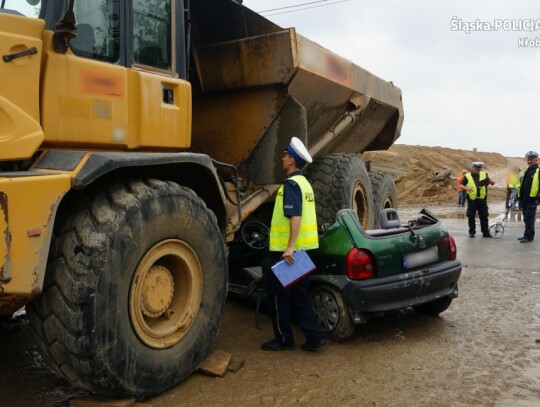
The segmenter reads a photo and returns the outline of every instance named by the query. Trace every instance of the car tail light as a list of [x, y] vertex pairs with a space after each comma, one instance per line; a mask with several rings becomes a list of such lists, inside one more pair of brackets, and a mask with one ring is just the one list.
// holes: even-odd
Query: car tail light
[[448, 249], [449, 251], [448, 260], [456, 260], [457, 256], [457, 249], [455, 241], [453, 237], [449, 234], [448, 235]]
[[375, 272], [374, 265], [372, 257], [369, 252], [362, 249], [352, 248], [349, 252], [346, 259], [346, 272], [349, 279], [357, 280], [360, 279], [367, 279], [371, 278], [375, 276]]

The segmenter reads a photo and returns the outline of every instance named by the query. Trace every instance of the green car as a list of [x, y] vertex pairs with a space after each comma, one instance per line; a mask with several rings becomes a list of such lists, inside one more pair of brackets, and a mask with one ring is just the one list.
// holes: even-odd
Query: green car
[[[437, 316], [449, 307], [453, 299], [458, 296], [458, 282], [461, 272], [461, 263], [456, 260], [457, 251], [454, 239], [437, 217], [424, 208], [417, 218], [402, 226], [395, 208], [383, 209], [380, 217], [381, 229], [363, 230], [355, 212], [347, 209], [339, 211], [333, 224], [323, 226], [323, 233], [319, 240], [320, 248], [311, 252], [311, 257], [317, 268], [310, 278], [311, 295], [316, 313], [326, 334], [337, 342], [352, 336], [356, 325], [364, 323], [372, 316], [380, 313], [412, 307], [418, 312]], [[254, 294], [259, 293], [260, 267], [246, 267], [244, 275], [252, 282], [239, 284], [233, 272], [229, 286], [231, 292]], [[257, 232], [257, 237], [264, 234]]]
[[378, 313], [412, 307], [418, 312], [437, 315], [447, 309], [458, 294], [458, 282], [461, 272], [461, 263], [455, 259], [457, 255], [455, 241], [438, 218], [427, 210], [422, 210], [416, 219], [402, 226], [395, 209], [389, 208], [381, 212], [381, 229], [365, 230], [361, 227], [353, 210], [340, 211], [334, 224], [325, 227], [324, 234], [320, 240], [320, 248], [311, 256], [318, 269], [310, 278], [311, 294], [316, 312], [324, 329], [330, 337], [336, 340], [342, 340], [351, 336], [356, 325], [366, 322], [370, 316]]

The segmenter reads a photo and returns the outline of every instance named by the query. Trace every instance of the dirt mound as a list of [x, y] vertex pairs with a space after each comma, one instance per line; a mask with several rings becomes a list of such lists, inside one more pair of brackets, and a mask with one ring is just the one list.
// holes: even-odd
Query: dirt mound
[[522, 170], [526, 165], [523, 159], [505, 157], [498, 153], [477, 152], [439, 147], [413, 146], [396, 144], [386, 151], [369, 152], [363, 153], [363, 158], [370, 163], [371, 171], [384, 170], [393, 174], [398, 192], [398, 200], [400, 204], [416, 204], [424, 202], [445, 204], [457, 202], [457, 176], [462, 169], [469, 169], [473, 161], [480, 161], [485, 163], [485, 170], [497, 184], [489, 188], [490, 201], [501, 201], [505, 199], [506, 193], [505, 176], [508, 166], [521, 166]]

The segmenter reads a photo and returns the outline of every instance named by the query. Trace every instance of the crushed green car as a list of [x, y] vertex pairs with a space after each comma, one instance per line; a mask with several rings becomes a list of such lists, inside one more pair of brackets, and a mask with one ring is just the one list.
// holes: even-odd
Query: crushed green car
[[[339, 341], [346, 339], [352, 335], [357, 325], [367, 322], [371, 316], [390, 311], [412, 308], [417, 312], [436, 316], [446, 310], [458, 295], [458, 282], [461, 272], [461, 264], [458, 260], [455, 241], [441, 221], [428, 210], [423, 209], [415, 219], [402, 224], [395, 209], [387, 208], [380, 213], [380, 229], [366, 230], [362, 228], [354, 211], [346, 209], [338, 212], [334, 224], [323, 225], [318, 250], [312, 251], [311, 256], [317, 268], [309, 277], [311, 294], [314, 308], [324, 330], [330, 338]], [[262, 292], [260, 266], [243, 267], [240, 274], [231, 267], [229, 290], [239, 294], [260, 296]], [[263, 240], [266, 232], [258, 230], [256, 236]]]

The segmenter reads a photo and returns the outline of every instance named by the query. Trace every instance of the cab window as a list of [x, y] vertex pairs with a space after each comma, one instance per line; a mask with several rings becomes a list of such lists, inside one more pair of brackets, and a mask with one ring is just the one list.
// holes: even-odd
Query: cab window
[[166, 70], [172, 69], [171, 62], [171, 0], [133, 0], [133, 14], [132, 18], [133, 26], [133, 54], [134, 62], [140, 64]]
[[70, 43], [70, 47], [76, 55], [108, 62], [116, 62], [119, 58], [120, 31], [119, 10], [119, 1], [101, 0], [95, 0], [93, 1], [79, 1], [75, 2], [74, 10], [75, 18], [77, 25], [77, 35]]

